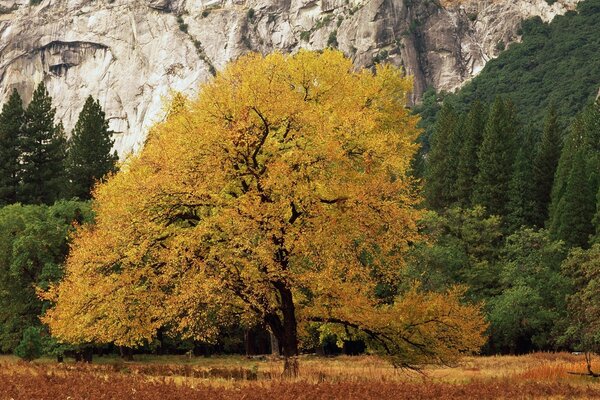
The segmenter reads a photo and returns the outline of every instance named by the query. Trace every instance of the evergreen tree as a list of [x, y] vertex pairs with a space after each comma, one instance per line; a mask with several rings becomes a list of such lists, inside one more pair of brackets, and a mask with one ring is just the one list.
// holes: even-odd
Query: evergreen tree
[[465, 121], [463, 134], [464, 136], [459, 158], [457, 169], [456, 196], [460, 205], [467, 207], [471, 205], [471, 199], [475, 185], [475, 181], [478, 171], [478, 161], [477, 152], [481, 144], [486, 123], [486, 111], [484, 106], [481, 102], [477, 100], [472, 105]]
[[66, 154], [66, 141], [64, 131], [61, 124], [54, 125], [55, 110], [52, 106], [52, 101], [42, 81], [34, 92], [32, 100], [25, 113], [25, 121], [22, 145], [22, 183], [20, 193], [20, 200], [25, 203], [34, 204], [51, 204], [58, 199], [64, 187], [64, 161]]
[[558, 213], [560, 216], [560, 222], [556, 234], [557, 238], [562, 240], [570, 247], [586, 247], [594, 230], [592, 222], [595, 210], [595, 202], [596, 192], [591, 190], [590, 183], [586, 171], [587, 165], [585, 157], [585, 151], [580, 150], [575, 155], [567, 183], [564, 195], [558, 206]]
[[482, 144], [478, 152], [478, 173], [473, 198], [473, 204], [483, 205], [490, 214], [505, 215], [509, 198], [509, 188], [512, 175], [512, 170], [514, 158], [514, 145], [518, 127], [514, 105], [510, 102], [497, 98], [493, 105], [485, 127]]
[[86, 101], [73, 131], [69, 144], [69, 153], [67, 159], [66, 167], [69, 184], [69, 196], [87, 199], [91, 197], [91, 190], [96, 181], [115, 170], [115, 165], [118, 158], [116, 152], [111, 152], [114, 142], [111, 138], [108, 122], [105, 118], [105, 114], [98, 101], [89, 96]]
[[595, 232], [595, 234], [593, 242], [596, 243], [600, 244], [600, 187], [599, 189], [596, 198], [596, 214], [594, 218]]
[[437, 210], [441, 210], [451, 205], [456, 201], [455, 192], [457, 173], [459, 138], [461, 127], [461, 123], [459, 117], [452, 106], [446, 102], [441, 109], [437, 119], [434, 134], [431, 139], [431, 149], [427, 158], [425, 189], [425, 197], [430, 208]]
[[[581, 152], [580, 156], [584, 161], [584, 171], [579, 172], [585, 176], [588, 203], [585, 209], [594, 208], [595, 201], [594, 197], [599, 188], [600, 154], [600, 101], [590, 105], [576, 118], [571, 127], [569, 134], [565, 140], [555, 177], [552, 192], [549, 219], [547, 224], [554, 238], [562, 238], [565, 231], [563, 226], [564, 218], [562, 214], [565, 209], [565, 204], [572, 202], [567, 191], [569, 182], [574, 171], [575, 156]], [[590, 217], [587, 224], [592, 222]]]
[[552, 106], [548, 111], [545, 121], [543, 133], [536, 153], [533, 165], [533, 181], [535, 189], [535, 199], [536, 215], [532, 223], [540, 228], [548, 218], [549, 208], [554, 177], [558, 166], [562, 144], [562, 136], [557, 117], [556, 107]]
[[435, 125], [437, 116], [441, 108], [446, 93], [437, 93], [433, 87], [429, 87], [423, 94], [421, 103], [414, 106], [412, 110], [414, 114], [418, 114], [420, 117], [418, 127], [423, 129], [423, 131], [416, 141], [420, 146], [411, 163], [411, 170], [414, 177], [423, 178], [425, 174], [427, 154], [430, 152], [430, 141], [435, 131]]
[[530, 128], [525, 130], [517, 154], [513, 167], [513, 173], [509, 187], [509, 199], [507, 209], [507, 220], [510, 232], [515, 231], [523, 226], [534, 226], [537, 220], [536, 197], [535, 186], [532, 185], [534, 172], [533, 174], [534, 155], [532, 151], [535, 141], [535, 132]]
[[18, 200], [17, 195], [19, 184], [20, 160], [20, 143], [24, 120], [24, 112], [21, 98], [16, 89], [14, 89], [7, 103], [5, 103], [0, 114], [0, 205], [16, 203]]

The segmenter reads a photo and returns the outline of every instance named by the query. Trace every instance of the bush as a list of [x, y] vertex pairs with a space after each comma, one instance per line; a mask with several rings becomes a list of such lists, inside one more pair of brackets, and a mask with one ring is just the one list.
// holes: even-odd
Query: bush
[[30, 327], [25, 329], [23, 333], [23, 337], [21, 341], [15, 349], [15, 355], [27, 361], [31, 361], [38, 358], [42, 355], [42, 346], [41, 329], [36, 327]]

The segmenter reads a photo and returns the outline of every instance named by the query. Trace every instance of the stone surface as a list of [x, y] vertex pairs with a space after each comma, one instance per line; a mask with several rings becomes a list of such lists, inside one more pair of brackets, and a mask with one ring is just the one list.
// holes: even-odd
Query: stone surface
[[25, 0], [0, 0], [0, 103], [6, 100], [11, 90], [17, 88], [27, 103], [40, 80], [46, 83], [57, 108], [57, 115], [68, 130], [72, 128], [85, 99], [90, 94], [98, 98], [105, 109], [116, 138], [115, 146], [122, 156], [141, 147], [148, 128], [163, 116], [163, 105], [171, 90], [194, 94], [200, 84], [229, 61], [249, 51], [269, 52], [275, 50], [294, 51], [300, 48], [320, 49], [333, 44], [352, 57], [357, 66], [369, 66], [378, 60], [400, 65], [415, 78], [414, 101], [430, 85], [442, 90], [454, 90], [480, 71], [488, 60], [495, 57], [504, 44], [518, 40], [518, 28], [525, 17], [538, 16], [547, 21], [575, 6], [578, 0], [559, 0], [551, 6], [544, 0], [470, 0], [441, 3], [437, 0], [46, 0], [32, 6]]

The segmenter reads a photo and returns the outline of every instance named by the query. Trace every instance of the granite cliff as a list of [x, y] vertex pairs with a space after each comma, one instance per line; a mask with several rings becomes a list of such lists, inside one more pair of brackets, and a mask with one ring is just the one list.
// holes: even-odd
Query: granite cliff
[[518, 40], [518, 30], [522, 19], [537, 16], [547, 21], [573, 8], [579, 0], [559, 0], [550, 5], [544, 0], [476, 0], [454, 1], [423, 0], [43, 0], [38, 4], [33, 0], [0, 0], [0, 104], [15, 87], [27, 103], [38, 81], [44, 80], [67, 130], [71, 129], [88, 94], [100, 99], [116, 135], [116, 148], [122, 154], [138, 149], [143, 142], [148, 127], [162, 116], [163, 99], [173, 90], [194, 93], [199, 85], [230, 60], [250, 51], [270, 52], [274, 50], [293, 51], [299, 48], [319, 49], [329, 46], [337, 47], [353, 58], [358, 66], [369, 66], [378, 61], [387, 61], [404, 67], [415, 79], [414, 101], [430, 84], [438, 89], [453, 90], [475, 75], [509, 43]]

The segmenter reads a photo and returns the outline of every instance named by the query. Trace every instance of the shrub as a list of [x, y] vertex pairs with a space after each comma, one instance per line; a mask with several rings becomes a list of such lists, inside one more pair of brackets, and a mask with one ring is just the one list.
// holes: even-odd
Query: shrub
[[15, 355], [27, 361], [31, 361], [38, 358], [42, 355], [42, 345], [41, 332], [40, 328], [34, 327], [30, 327], [25, 329], [23, 333], [23, 337], [21, 341], [15, 349]]

